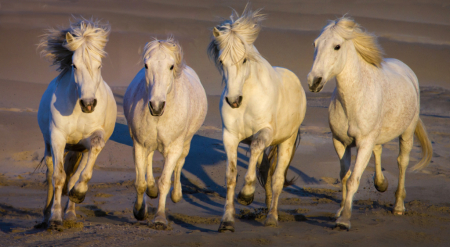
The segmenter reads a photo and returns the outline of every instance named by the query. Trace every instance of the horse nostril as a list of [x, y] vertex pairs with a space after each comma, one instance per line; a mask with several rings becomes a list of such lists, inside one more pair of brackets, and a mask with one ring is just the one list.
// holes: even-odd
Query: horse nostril
[[237, 105], [240, 105], [242, 101], [243, 97], [244, 96], [239, 96], [238, 99], [237, 103], [239, 104]]
[[161, 105], [160, 110], [164, 109], [165, 105], [165, 101], [163, 101], [162, 103], [161, 101]]
[[231, 104], [228, 97], [225, 97], [227, 103], [231, 106]]
[[97, 103], [97, 99], [94, 99], [93, 102], [93, 107], [96, 107]]
[[315, 77], [313, 81], [313, 85], [319, 84], [322, 80], [322, 77]]

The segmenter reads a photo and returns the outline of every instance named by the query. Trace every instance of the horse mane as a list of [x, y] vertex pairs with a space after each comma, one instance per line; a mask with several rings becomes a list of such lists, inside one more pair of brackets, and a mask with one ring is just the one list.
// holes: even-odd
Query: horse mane
[[[42, 37], [38, 45], [38, 49], [42, 49], [40, 54], [51, 61], [53, 65], [58, 65], [57, 71], [60, 71], [62, 76], [71, 69], [72, 63], [72, 57], [74, 52], [81, 47], [82, 55], [84, 61], [89, 72], [92, 77], [91, 58], [93, 58], [101, 62], [101, 58], [105, 57], [107, 53], [104, 51], [108, 38], [111, 29], [109, 24], [100, 24], [99, 20], [80, 18], [75, 18], [74, 22], [71, 22], [69, 28], [50, 28]], [[71, 34], [73, 38], [69, 43], [66, 39], [67, 32]]]
[[[237, 12], [233, 10], [230, 20], [226, 20], [222, 22], [214, 28], [212, 40], [209, 45], [207, 50], [209, 58], [212, 59], [220, 71], [220, 60], [229, 57], [232, 61], [239, 68], [242, 63], [240, 63], [244, 58], [258, 60], [261, 56], [256, 49], [253, 49], [253, 45], [261, 29], [260, 23], [265, 19], [264, 15], [260, 13], [261, 9], [254, 11], [251, 10], [249, 5], [247, 5], [240, 17]], [[223, 52], [219, 55], [220, 49]]]
[[185, 62], [183, 58], [183, 52], [181, 47], [177, 41], [175, 41], [173, 37], [170, 37], [165, 40], [159, 40], [155, 38], [153, 41], [146, 43], [143, 54], [143, 59], [148, 57], [157, 49], [163, 51], [173, 57], [175, 61], [173, 72], [175, 78], [179, 78], [182, 72], [185, 67]]
[[347, 40], [352, 40], [357, 52], [366, 62], [375, 66], [379, 68], [383, 60], [383, 56], [384, 52], [378, 43], [377, 38], [374, 34], [369, 33], [365, 30], [357, 23], [352, 19], [348, 17], [344, 16], [336, 20], [331, 21], [324, 28], [322, 32], [329, 30], [333, 31], [337, 33], [342, 37]]

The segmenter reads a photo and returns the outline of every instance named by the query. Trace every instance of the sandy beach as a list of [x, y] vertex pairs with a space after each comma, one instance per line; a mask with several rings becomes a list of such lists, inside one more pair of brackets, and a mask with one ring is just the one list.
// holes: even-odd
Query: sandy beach
[[[247, 1], [176, 0], [172, 1], [74, 0], [0, 0], [0, 246], [150, 246], [441, 246], [448, 246], [450, 239], [450, 97], [450, 2], [443, 0], [417, 0], [373, 1], [253, 0], [253, 9], [262, 8], [267, 17], [255, 45], [260, 53], [273, 65], [287, 68], [298, 76], [307, 94], [308, 108], [301, 129], [302, 138], [286, 177], [296, 179], [294, 185], [285, 188], [280, 197], [278, 227], [264, 227], [263, 222], [266, 213], [263, 188], [258, 184], [254, 202], [248, 206], [236, 205], [236, 233], [217, 233], [225, 201], [226, 190], [225, 179], [226, 155], [223, 149], [219, 100], [223, 88], [220, 75], [206, 52], [213, 27], [231, 14], [231, 8], [242, 11]], [[428, 131], [434, 150], [431, 165], [419, 172], [406, 172], [406, 216], [394, 216], [391, 212], [398, 181], [397, 157], [399, 149], [397, 139], [383, 145], [382, 166], [390, 187], [382, 194], [373, 185], [374, 164], [373, 156], [363, 176], [354, 202], [351, 231], [334, 229], [336, 212], [342, 199], [339, 175], [339, 161], [334, 149], [328, 124], [328, 107], [335, 84], [334, 79], [327, 84], [323, 92], [315, 94], [309, 92], [306, 77], [312, 65], [314, 52], [312, 43], [328, 20], [340, 17], [345, 14], [350, 15], [361, 25], [378, 36], [387, 58], [396, 58], [407, 64], [418, 75], [421, 91], [421, 117]], [[110, 23], [112, 30], [106, 49], [108, 55], [103, 61], [102, 76], [112, 89], [118, 105], [118, 115], [114, 133], [97, 159], [85, 201], [77, 206], [78, 224], [67, 224], [59, 231], [33, 228], [43, 217], [43, 209], [46, 197], [45, 170], [36, 168], [44, 153], [44, 141], [37, 122], [37, 111], [41, 97], [50, 81], [59, 74], [39, 53], [36, 45], [47, 27], [68, 26], [71, 15], [98, 18]], [[134, 218], [132, 210], [136, 195], [134, 185], [135, 171], [132, 153], [132, 143], [122, 108], [123, 96], [128, 85], [142, 67], [141, 54], [145, 44], [155, 38], [164, 39], [172, 34], [183, 47], [186, 63], [197, 72], [208, 96], [208, 112], [205, 122], [194, 138], [182, 174], [183, 199], [178, 203], [167, 200], [167, 213], [171, 229], [166, 231], [154, 230], [147, 225], [158, 203], [156, 199], [146, 201], [151, 212], [148, 220], [139, 222]], [[242, 144], [239, 148], [237, 190], [241, 190], [248, 162], [248, 146]], [[160, 176], [164, 162], [161, 154], [154, 155], [153, 170], [156, 178]], [[419, 142], [415, 142], [411, 155], [410, 168], [421, 158]], [[356, 150], [351, 158], [354, 164]], [[64, 206], [68, 197], [63, 196]]]

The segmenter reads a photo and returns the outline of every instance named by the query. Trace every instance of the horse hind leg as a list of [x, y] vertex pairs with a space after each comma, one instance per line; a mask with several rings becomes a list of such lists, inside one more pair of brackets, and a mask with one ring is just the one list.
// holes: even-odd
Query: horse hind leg
[[240, 204], [244, 205], [248, 205], [252, 203], [254, 198], [255, 187], [256, 177], [256, 166], [259, 159], [265, 148], [269, 146], [272, 141], [272, 130], [266, 128], [259, 131], [255, 136], [250, 145], [251, 153], [247, 172], [245, 176], [245, 184], [238, 195], [237, 199]]
[[272, 191], [273, 193], [271, 203], [267, 217], [264, 223], [265, 226], [278, 226], [278, 201], [286, 180], [286, 171], [288, 168], [294, 152], [295, 152], [295, 142], [297, 138], [297, 135], [293, 135], [293, 136], [284, 142], [278, 145], [277, 150], [277, 162], [276, 166], [275, 171], [272, 177]]
[[375, 167], [374, 184], [376, 189], [380, 192], [384, 192], [387, 190], [388, 186], [388, 181], [384, 176], [382, 172], [381, 163], [382, 145], [376, 145], [373, 150], [373, 152], [375, 160]]
[[409, 157], [413, 144], [414, 128], [409, 127], [399, 138], [399, 155], [397, 160], [398, 162], [399, 172], [398, 187], [395, 193], [396, 200], [395, 201], [393, 212], [394, 215], [403, 215], [405, 211], [404, 200], [406, 196], [405, 184], [405, 180], [406, 170], [409, 163]]
[[[86, 164], [87, 159], [87, 155], [83, 155], [83, 153], [77, 152], [68, 152], [65, 157], [65, 161], [64, 165], [66, 174], [66, 183], [63, 189], [63, 194], [68, 195], [67, 191], [70, 191], [73, 187], [75, 183], [78, 179], [80, 174], [80, 170], [82, 170]], [[69, 199], [66, 204], [65, 211], [64, 219], [67, 221], [76, 221], [75, 203]], [[77, 169], [81, 166], [82, 169]]]
[[40, 162], [44, 161], [47, 167], [46, 175], [47, 191], [47, 197], [45, 206], [43, 212], [44, 215], [43, 224], [47, 224], [49, 221], [51, 214], [51, 208], [53, 203], [54, 191], [53, 183], [52, 179], [53, 175], [53, 162], [51, 154], [51, 146], [47, 144], [45, 146], [45, 152], [43, 160]]

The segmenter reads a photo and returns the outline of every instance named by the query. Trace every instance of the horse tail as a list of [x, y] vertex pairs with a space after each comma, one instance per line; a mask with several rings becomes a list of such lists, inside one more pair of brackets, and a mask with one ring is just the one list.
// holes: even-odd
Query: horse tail
[[[262, 163], [258, 164], [257, 175], [258, 180], [261, 186], [265, 188], [268, 178], [273, 176], [276, 166], [277, 162], [278, 148], [276, 144], [275, 146], [271, 146], [265, 149], [263, 153], [263, 157], [261, 162]], [[288, 169], [294, 157], [295, 151], [298, 147], [301, 138], [300, 133], [300, 127], [296, 135], [296, 139], [293, 146], [293, 151], [289, 162], [287, 167], [285, 171], [285, 179], [283, 187], [287, 187], [294, 184], [296, 177], [289, 180], [286, 178]]]
[[422, 149], [422, 158], [411, 170], [415, 171], [423, 169], [428, 166], [431, 161], [432, 156], [433, 152], [433, 148], [427, 132], [423, 123], [421, 119], [419, 117], [418, 122], [415, 130], [415, 134], [421, 145]]
[[62, 193], [63, 195], [67, 195], [68, 193], [67, 189], [68, 190], [67, 186], [70, 179], [73, 175], [77, 169], [80, 163], [82, 156], [83, 153], [81, 152], [70, 151], [65, 154], [64, 161], [64, 169], [66, 174], [66, 178]]

